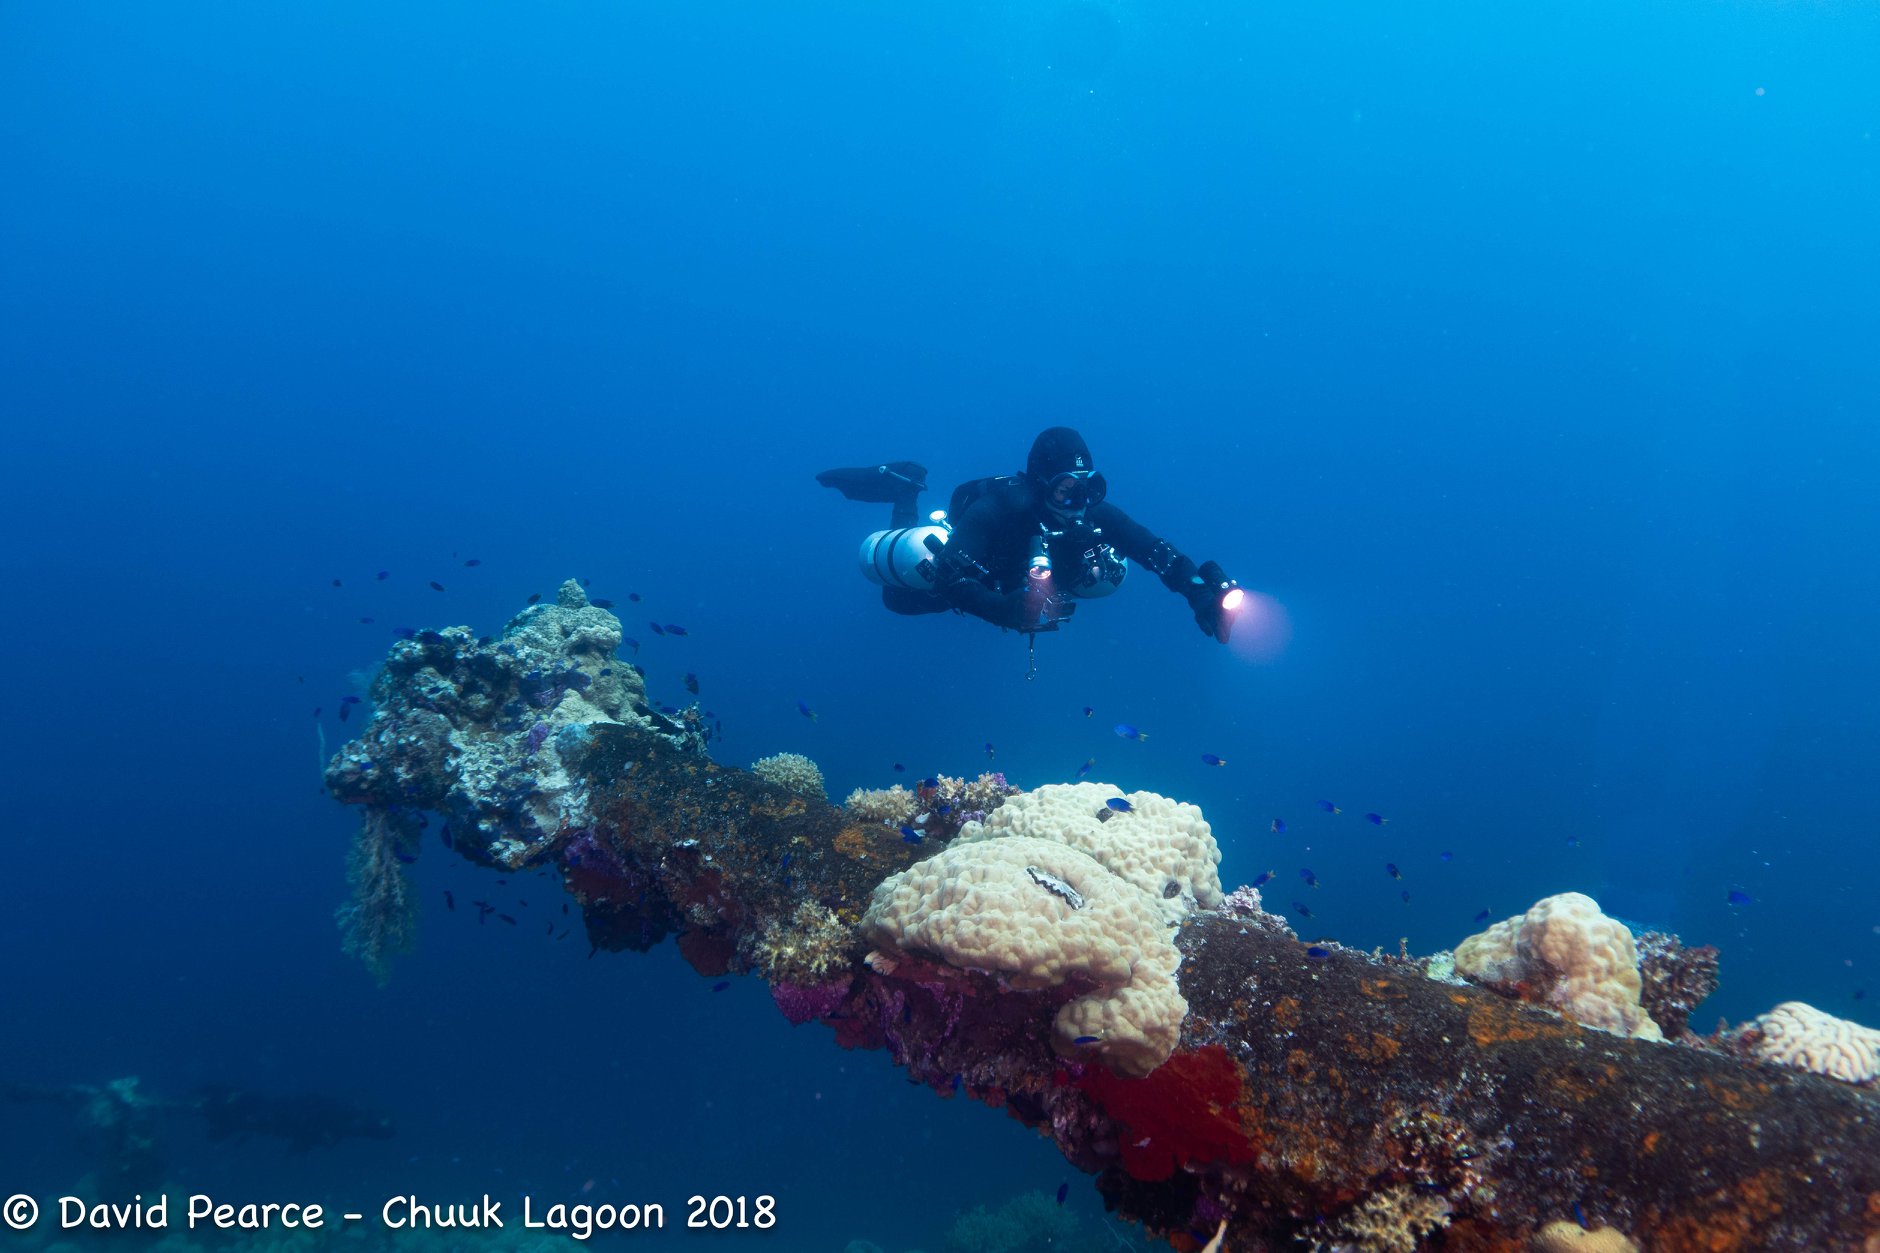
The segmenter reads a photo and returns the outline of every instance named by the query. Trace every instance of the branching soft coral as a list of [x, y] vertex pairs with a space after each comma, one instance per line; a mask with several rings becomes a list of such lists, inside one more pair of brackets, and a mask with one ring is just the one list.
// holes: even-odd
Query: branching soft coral
[[377, 807], [367, 807], [348, 862], [348, 880], [352, 889], [352, 899], [336, 911], [344, 952], [361, 959], [381, 985], [389, 981], [392, 959], [410, 952], [414, 944], [417, 907], [413, 887], [403, 864], [414, 855], [420, 830], [414, 817], [402, 811]]

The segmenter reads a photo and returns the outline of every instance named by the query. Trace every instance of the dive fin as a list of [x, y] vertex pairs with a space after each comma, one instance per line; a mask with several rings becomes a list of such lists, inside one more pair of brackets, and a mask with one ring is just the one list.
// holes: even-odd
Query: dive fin
[[835, 488], [847, 499], [861, 502], [894, 504], [910, 501], [926, 488], [926, 467], [907, 461], [899, 461], [872, 466], [834, 469], [818, 473], [815, 478], [822, 486]]

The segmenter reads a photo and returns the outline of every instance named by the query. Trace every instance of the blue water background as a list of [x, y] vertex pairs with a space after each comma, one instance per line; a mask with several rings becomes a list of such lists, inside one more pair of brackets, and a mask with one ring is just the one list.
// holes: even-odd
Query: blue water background
[[[1880, 1024], [1880, 849], [1876, 845], [1880, 255], [1880, 10], [1842, 3], [1143, 5], [1039, 3], [8, 6], [0, 16], [0, 347], [7, 861], [0, 1080], [89, 1083], [133, 1072], [165, 1092], [212, 1080], [343, 1093], [396, 1111], [398, 1139], [300, 1158], [177, 1142], [179, 1176], [230, 1188], [570, 1192], [588, 1178], [677, 1205], [691, 1190], [782, 1194], [801, 1248], [937, 1247], [955, 1209], [1071, 1177], [1050, 1148], [996, 1114], [905, 1086], [878, 1054], [840, 1054], [820, 1028], [789, 1029], [752, 980], [716, 996], [674, 954], [587, 956], [525, 924], [560, 904], [544, 883], [513, 931], [436, 904], [497, 890], [468, 865], [425, 856], [422, 947], [382, 992], [337, 947], [349, 815], [318, 794], [315, 706], [330, 749], [358, 726], [332, 719], [403, 625], [499, 625], [570, 574], [620, 602], [657, 696], [679, 703], [687, 670], [727, 728], [721, 760], [807, 752], [839, 795], [910, 772], [1002, 770], [1022, 786], [1092, 776], [1196, 801], [1214, 824], [1229, 885], [1274, 868], [1271, 903], [1308, 902], [1307, 934], [1430, 952], [1553, 891], [1590, 891], [1615, 915], [1723, 947], [1725, 984], [1697, 1025], [1797, 998]], [[1124, 508], [1198, 559], [1213, 557], [1283, 610], [1290, 642], [1264, 659], [1216, 646], [1146, 574], [1039, 646], [1034, 682], [1017, 639], [970, 620], [890, 618], [854, 571], [854, 546], [884, 513], [815, 487], [826, 466], [915, 457], [940, 485], [1017, 468], [1039, 426], [1079, 425]], [[4, 1112], [0, 1167], [50, 1189], [84, 1169], [66, 1128]], [[651, 639], [640, 618], [687, 625], [686, 639]]]

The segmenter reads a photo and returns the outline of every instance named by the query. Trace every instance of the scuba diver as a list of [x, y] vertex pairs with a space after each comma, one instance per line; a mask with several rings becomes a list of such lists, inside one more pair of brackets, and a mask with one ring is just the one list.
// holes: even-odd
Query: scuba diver
[[1082, 436], [1069, 427], [1052, 427], [1034, 440], [1023, 474], [968, 481], [953, 492], [948, 509], [921, 523], [916, 503], [925, 486], [926, 469], [912, 461], [828, 470], [816, 479], [852, 500], [892, 504], [890, 528], [870, 534], [861, 546], [863, 576], [882, 587], [883, 604], [896, 613], [914, 615], [955, 610], [1031, 636], [1056, 629], [1076, 612], [1077, 600], [1108, 596], [1121, 584], [1132, 561], [1155, 573], [1167, 587], [1186, 599], [1202, 632], [1225, 644], [1244, 593], [1215, 561], [1197, 564], [1106, 500], [1107, 486]]

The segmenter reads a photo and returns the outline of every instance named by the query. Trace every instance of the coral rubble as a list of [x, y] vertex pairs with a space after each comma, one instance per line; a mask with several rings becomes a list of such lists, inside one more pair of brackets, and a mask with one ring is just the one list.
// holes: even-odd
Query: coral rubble
[[1668, 1038], [1678, 1039], [1687, 1033], [1689, 1018], [1695, 1007], [1710, 996], [1718, 985], [1719, 952], [1712, 946], [1685, 947], [1677, 937], [1659, 932], [1645, 932], [1636, 937], [1641, 984], [1640, 1005]]

